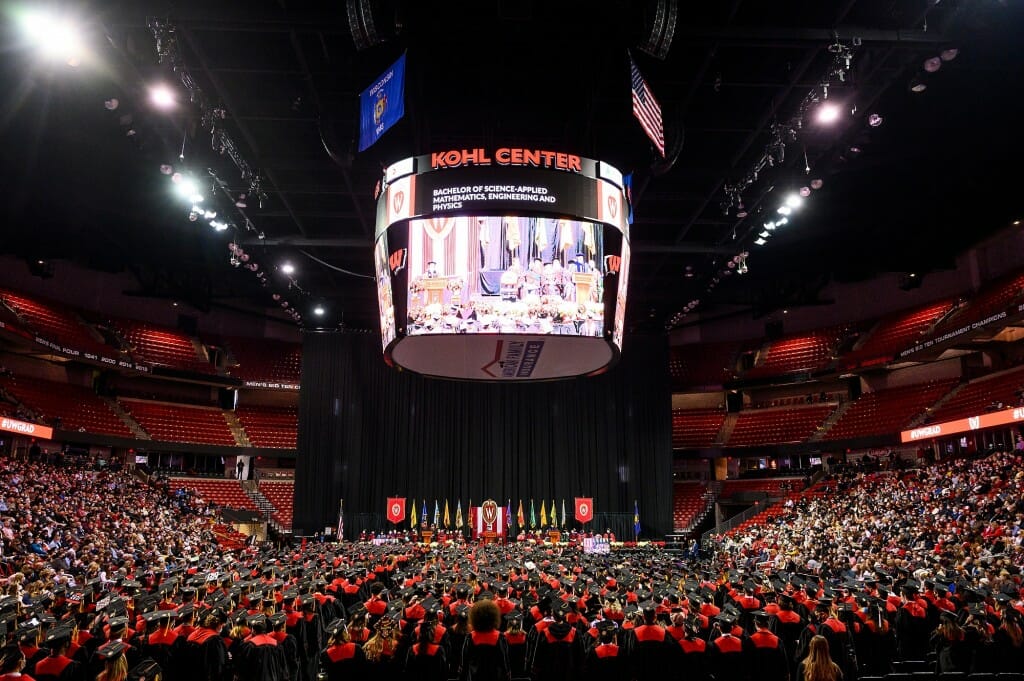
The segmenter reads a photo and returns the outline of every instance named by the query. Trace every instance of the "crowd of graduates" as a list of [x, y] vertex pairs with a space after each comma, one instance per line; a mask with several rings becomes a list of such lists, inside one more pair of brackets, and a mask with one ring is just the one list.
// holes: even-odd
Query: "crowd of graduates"
[[315, 679], [582, 679], [849, 680], [888, 673], [897, 661], [911, 661], [937, 671], [996, 672], [1024, 670], [1021, 525], [1024, 511], [1019, 490], [1024, 464], [1015, 454], [997, 454], [891, 473], [839, 473], [830, 482], [830, 492], [800, 500], [719, 540], [702, 561], [654, 548], [621, 549], [606, 555], [584, 554], [579, 546], [522, 543], [436, 547], [410, 543], [314, 542], [302, 547], [225, 545], [214, 531], [208, 509], [120, 472], [101, 472], [0, 459], [3, 577], [0, 583], [0, 681], [122, 681], [126, 678], [177, 681], [311, 681]]

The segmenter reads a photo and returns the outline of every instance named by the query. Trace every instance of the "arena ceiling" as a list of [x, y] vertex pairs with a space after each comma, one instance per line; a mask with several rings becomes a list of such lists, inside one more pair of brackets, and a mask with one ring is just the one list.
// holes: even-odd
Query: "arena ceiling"
[[[511, 144], [564, 150], [609, 161], [636, 174], [629, 326], [636, 331], [662, 330], [694, 319], [680, 314], [692, 300], [700, 313], [739, 308], [761, 315], [781, 307], [815, 304], [827, 282], [951, 267], [954, 254], [1018, 219], [1024, 50], [1018, 38], [1024, 7], [994, 0], [791, 2], [435, 2], [350, 0], [325, 11], [324, 3], [258, 0], [245, 3], [184, 0], [172, 3], [64, 3], [55, 10], [84, 31], [77, 66], [46, 59], [25, 32], [20, 13], [39, 3], [5, 3], [2, 138], [6, 195], [0, 251], [58, 267], [64, 258], [104, 271], [131, 270], [140, 284], [131, 292], [208, 309], [212, 305], [275, 306], [274, 293], [306, 315], [312, 303], [326, 304], [328, 324], [375, 328], [375, 294], [370, 275], [374, 190], [383, 163], [440, 149]], [[409, 66], [406, 117], [369, 150], [356, 154], [358, 93], [405, 50]], [[238, 227], [218, 234], [201, 221], [190, 222], [160, 165], [219, 179], [213, 195], [222, 219]], [[664, 109], [669, 158], [658, 158], [630, 113], [628, 48]], [[762, 246], [753, 243], [786, 195], [816, 181], [822, 184]], [[260, 178], [260, 198], [209, 130], [211, 122], [228, 136], [240, 157]], [[160, 81], [172, 85], [180, 101], [169, 112], [150, 105], [147, 88]], [[229, 265], [232, 239], [267, 273], [265, 286], [246, 268]], [[839, 120], [821, 125], [813, 97], [826, 83]], [[181, 74], [186, 72], [206, 100], [189, 103]], [[747, 273], [739, 276], [726, 263], [745, 251]], [[277, 269], [287, 260], [297, 268], [289, 278]], [[359, 12], [372, 12], [371, 32]]]

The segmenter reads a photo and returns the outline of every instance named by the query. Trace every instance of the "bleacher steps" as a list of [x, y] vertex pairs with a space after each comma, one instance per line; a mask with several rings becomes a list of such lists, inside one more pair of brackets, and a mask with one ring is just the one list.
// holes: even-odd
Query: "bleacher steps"
[[922, 424], [927, 417], [948, 402], [968, 384], [968, 382], [961, 382], [955, 386], [949, 391], [941, 397], [933, 404], [913, 419], [907, 424], [907, 428], [914, 428]]
[[738, 413], [728, 413], [723, 423], [723, 424], [715, 438], [714, 443], [719, 444], [726, 444], [732, 433], [738, 419]]
[[142, 427], [116, 400], [106, 397], [100, 397], [106, 404], [133, 433], [136, 438], [144, 440], [152, 440], [152, 438]]
[[236, 414], [232, 411], [223, 410], [224, 417], [235, 439], [237, 445], [243, 447], [253, 447]]
[[808, 441], [815, 442], [822, 441], [827, 433], [840, 419], [853, 404], [853, 399], [840, 402], [838, 406], [821, 425], [808, 439]]
[[262, 516], [269, 521], [277, 511], [276, 507], [260, 492], [256, 484], [248, 485], [243, 484], [243, 488], [246, 493], [254, 503]]

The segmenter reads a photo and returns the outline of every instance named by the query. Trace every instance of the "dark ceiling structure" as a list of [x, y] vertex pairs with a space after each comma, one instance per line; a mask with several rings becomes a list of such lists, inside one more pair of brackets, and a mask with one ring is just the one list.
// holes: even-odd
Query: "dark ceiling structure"
[[[1018, 38], [1024, 7], [990, 0], [688, 3], [669, 0], [590, 2], [415, 2], [411, 0], [345, 0], [327, 10], [322, 3], [260, 0], [244, 3], [184, 0], [172, 3], [67, 4], [53, 9], [84, 27], [85, 56], [75, 66], [43, 60], [19, 27], [17, 3], [4, 17], [3, 105], [0, 122], [6, 192], [0, 251], [33, 261], [69, 259], [102, 271], [131, 270], [139, 284], [133, 294], [184, 301], [203, 311], [213, 306], [278, 307], [309, 325], [314, 303], [329, 310], [322, 323], [374, 329], [377, 312], [372, 279], [373, 191], [384, 165], [404, 157], [443, 149], [510, 144], [556, 149], [609, 161], [635, 177], [628, 327], [634, 331], [663, 331], [724, 310], [763, 315], [779, 308], [818, 304], [827, 283], [950, 267], [957, 253], [1016, 220], [1024, 51]], [[405, 118], [370, 149], [357, 154], [358, 93], [404, 51], [408, 64]], [[668, 158], [657, 155], [630, 112], [628, 49], [663, 107]], [[161, 168], [195, 175], [210, 191], [207, 205], [228, 228], [218, 233], [203, 220], [192, 221]], [[762, 237], [787, 195], [805, 188], [806, 200], [785, 222]], [[152, 107], [147, 90], [159, 81], [171, 86], [178, 103], [168, 111]], [[837, 105], [837, 121], [820, 124], [817, 111], [825, 102]]]

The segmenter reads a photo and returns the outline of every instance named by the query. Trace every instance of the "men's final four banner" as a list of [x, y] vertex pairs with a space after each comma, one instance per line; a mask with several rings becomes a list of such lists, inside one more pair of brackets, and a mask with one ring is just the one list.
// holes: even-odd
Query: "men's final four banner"
[[404, 115], [405, 54], [404, 54], [365, 90], [360, 95], [360, 126], [359, 151], [364, 151], [381, 137], [384, 132], [400, 120]]
[[575, 518], [578, 522], [583, 523], [589, 522], [593, 520], [593, 515], [594, 511], [592, 498], [581, 498], [577, 497], [575, 500]]
[[395, 524], [402, 522], [406, 516], [406, 512], [405, 508], [406, 500], [404, 497], [392, 497], [387, 499], [387, 520]]

